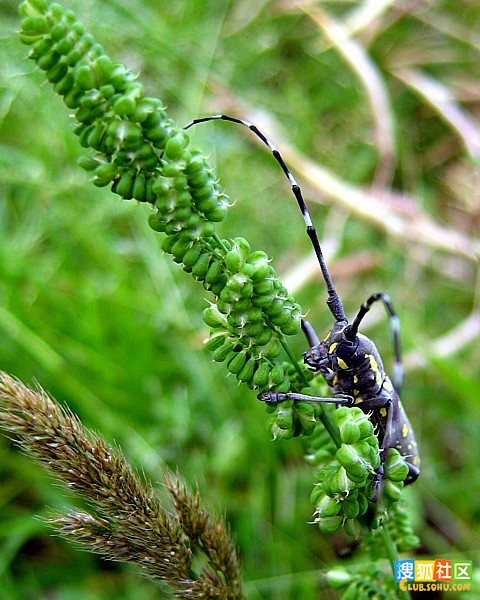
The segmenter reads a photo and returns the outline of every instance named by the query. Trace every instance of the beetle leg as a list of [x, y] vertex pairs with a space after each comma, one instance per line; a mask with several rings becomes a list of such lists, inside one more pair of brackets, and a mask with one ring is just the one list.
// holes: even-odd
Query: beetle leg
[[292, 392], [283, 393], [279, 392], [264, 392], [258, 395], [258, 399], [269, 405], [275, 405], [288, 400], [293, 400], [299, 402], [320, 402], [333, 403], [346, 406], [352, 406], [354, 402], [353, 396], [343, 394], [324, 398], [315, 396]]
[[389, 397], [385, 396], [380, 396], [364, 400], [362, 400], [358, 405], [363, 411], [367, 413], [367, 412], [384, 407], [389, 404], [393, 400]]
[[376, 471], [374, 479], [372, 483], [372, 488], [374, 493], [371, 501], [376, 503], [381, 495], [382, 483], [385, 474], [384, 469], [384, 465], [387, 453], [391, 445], [390, 439], [391, 440], [393, 417], [393, 408], [391, 398], [379, 397], [362, 402], [361, 406], [363, 410], [369, 410], [383, 408], [387, 411], [385, 428], [379, 449], [380, 459], [380, 464]]
[[419, 468], [413, 465], [407, 460], [406, 459], [406, 463], [409, 468], [409, 472], [404, 482], [404, 486], [409, 485], [415, 481], [418, 477], [420, 473], [420, 472]]

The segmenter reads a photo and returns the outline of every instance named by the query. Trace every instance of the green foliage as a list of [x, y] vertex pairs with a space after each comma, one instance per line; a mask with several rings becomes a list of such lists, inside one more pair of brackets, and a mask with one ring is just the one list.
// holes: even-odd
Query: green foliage
[[[389, 134], [395, 160], [378, 141], [376, 123], [386, 115], [368, 104], [369, 81], [361, 89], [354, 65], [344, 63], [337, 46], [325, 37], [327, 29], [307, 15], [243, 3], [237, 8], [221, 2], [191, 3], [117, 2], [75, 3], [89, 31], [102, 40], [116, 60], [135, 66], [149, 95], [160, 94], [177, 122], [222, 110], [246, 117], [260, 125], [280, 145], [301, 183], [309, 182], [308, 201], [320, 197], [333, 204], [332, 217], [324, 205], [314, 220], [336, 244], [337, 256], [329, 261], [350, 315], [373, 289], [388, 291], [400, 313], [408, 373], [402, 396], [419, 441], [423, 475], [409, 495], [425, 554], [470, 556], [479, 543], [475, 490], [478, 448], [478, 316], [473, 315], [476, 263], [475, 153], [468, 149], [470, 131], [448, 120], [427, 90], [425, 78], [414, 88], [411, 72], [427, 75], [452, 93], [452, 107], [477, 108], [478, 52], [470, 32], [478, 29], [479, 13], [471, 3], [441, 3], [425, 13], [413, 9], [399, 17], [392, 8], [369, 18], [374, 27], [354, 35], [388, 89], [388, 114], [396, 126]], [[208, 333], [199, 315], [205, 292], [194, 287], [177, 266], [161, 259], [158, 243], [145, 226], [143, 209], [114, 202], [109, 191], [90, 187], [74, 162], [80, 151], [59, 103], [40, 84], [44, 79], [31, 71], [17, 38], [16, 1], [2, 3], [1, 162], [1, 367], [27, 380], [35, 379], [129, 453], [131, 460], [159, 481], [159, 461], [178, 466], [187, 479], [198, 478], [203, 494], [221, 507], [226, 507], [240, 547], [251, 597], [317, 597], [326, 570], [337, 562], [329, 544], [320, 540], [318, 529], [305, 523], [312, 476], [298, 459], [297, 442], [270, 444], [265, 437], [263, 409], [233, 376], [224, 381], [223, 365], [210, 364], [210, 350], [202, 354], [202, 340]], [[96, 598], [149, 596], [154, 592], [125, 571], [109, 570], [86, 554], [56, 545], [31, 516], [68, 502], [5, 444], [2, 472], [3, 490], [2, 582], [5, 598], [41, 594], [46, 589]], [[322, 285], [299, 286], [294, 269], [310, 251], [299, 217], [271, 157], [241, 141], [244, 134], [219, 123], [195, 132], [194, 145], [213, 152], [223, 187], [238, 200], [227, 221], [216, 226], [223, 240], [240, 234], [275, 258], [276, 271], [290, 275], [285, 280], [322, 334], [329, 326]], [[351, 196], [362, 188], [337, 189], [337, 183], [369, 184], [373, 176], [385, 194], [383, 204], [370, 204], [371, 196]], [[302, 161], [290, 144], [342, 177], [331, 181]], [[354, 7], [330, 2], [331, 17], [343, 22]], [[388, 357], [389, 342], [381, 327], [371, 334]], [[292, 342], [297, 356], [306, 348], [300, 337]], [[403, 197], [389, 195], [390, 180]]]

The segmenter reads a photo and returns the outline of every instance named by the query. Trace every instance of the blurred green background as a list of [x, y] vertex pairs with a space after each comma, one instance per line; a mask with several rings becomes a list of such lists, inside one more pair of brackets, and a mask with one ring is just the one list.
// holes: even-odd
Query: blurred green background
[[[416, 532], [423, 539], [418, 556], [477, 559], [480, 546], [479, 472], [480, 440], [480, 311], [478, 303], [480, 108], [480, 5], [476, 0], [325, 2], [189, 0], [79, 0], [66, 3], [114, 59], [138, 71], [149, 95], [158, 96], [168, 105], [169, 115], [181, 125], [196, 117], [223, 111], [255, 122], [280, 148], [302, 186], [349, 316], [374, 291], [388, 292], [400, 316], [406, 373], [402, 397], [416, 433], [422, 457], [422, 477], [407, 493]], [[202, 343], [208, 332], [200, 317], [208, 294], [159, 250], [160, 237], [146, 226], [149, 209], [92, 186], [76, 161], [81, 152], [68, 111], [26, 57], [27, 49], [18, 42], [17, 1], [3, 0], [0, 14], [0, 368], [30, 384], [35, 381], [78, 414], [85, 424], [121, 446], [131, 462], [160, 483], [164, 466], [177, 468], [190, 483], [197, 481], [206, 503], [227, 516], [240, 550], [249, 598], [336, 598], [323, 577], [344, 550], [342, 540], [321, 535], [309, 521], [313, 510], [308, 500], [315, 472], [302, 459], [302, 440], [272, 442], [266, 427], [267, 415], [253, 393], [225, 376], [223, 365], [213, 364]], [[108, 564], [55, 538], [40, 517], [74, 502], [2, 437], [0, 443], [0, 598], [123, 599], [162, 597], [158, 589], [123, 566]], [[209, 123], [192, 130], [193, 145], [209, 155], [225, 190], [237, 202], [219, 231], [225, 237], [242, 236], [274, 257], [274, 265], [322, 337], [331, 324], [323, 286], [295, 201], [277, 163], [246, 129], [226, 123]], [[365, 320], [365, 332], [376, 340], [388, 367], [392, 356], [389, 326], [379, 306]], [[307, 345], [299, 335], [291, 342], [299, 357]]]

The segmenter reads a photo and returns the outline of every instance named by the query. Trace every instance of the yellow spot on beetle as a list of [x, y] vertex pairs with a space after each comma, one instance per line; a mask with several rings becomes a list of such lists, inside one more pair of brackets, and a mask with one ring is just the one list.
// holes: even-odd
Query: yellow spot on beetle
[[330, 355], [331, 354], [333, 353], [335, 349], [338, 344], [336, 341], [335, 343], [331, 344], [328, 351]]
[[384, 389], [385, 389], [388, 391], [393, 391], [393, 386], [391, 382], [388, 378], [386, 378], [383, 385]]
[[368, 358], [372, 370], [375, 374], [375, 379], [376, 383], [380, 385], [382, 382], [382, 375], [379, 369], [378, 364], [374, 356], [370, 354], [365, 354], [365, 358]]
[[342, 359], [339, 358], [337, 359], [339, 367], [343, 369], [347, 369], [349, 368], [346, 362]]
[[386, 416], [387, 418], [387, 409], [383, 407], [383, 408], [380, 409], [380, 415], [385, 418]]
[[406, 438], [409, 432], [409, 428], [407, 424], [405, 423], [403, 426], [402, 430], [402, 434], [404, 438]]
[[378, 364], [373, 355], [369, 354], [366, 354], [365, 357], [369, 359], [370, 365], [372, 369], [374, 372], [378, 372]]
[[355, 384], [358, 383], [358, 376], [354, 375], [353, 380], [353, 381]]
[[412, 461], [413, 465], [416, 465], [418, 462], [418, 456], [414, 456]]

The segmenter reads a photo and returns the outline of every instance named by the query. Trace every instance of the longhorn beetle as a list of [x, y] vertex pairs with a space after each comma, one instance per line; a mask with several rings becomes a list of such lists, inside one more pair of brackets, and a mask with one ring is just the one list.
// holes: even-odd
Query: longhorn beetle
[[[222, 114], [209, 116], [192, 120], [185, 126], [185, 130], [197, 124], [214, 120], [224, 120], [242, 125], [250, 129], [270, 150], [289, 181], [305, 222], [307, 233], [313, 246], [328, 291], [327, 306], [336, 321], [324, 340], [320, 341], [309, 322], [302, 319], [302, 328], [310, 347], [304, 354], [304, 361], [312, 371], [320, 373], [332, 389], [332, 397], [324, 398], [292, 392], [287, 393], [263, 392], [257, 397], [271, 406], [287, 400], [303, 402], [323, 402], [334, 403], [338, 406], [357, 406], [367, 414], [375, 427], [379, 442], [381, 463], [373, 483], [374, 492], [373, 501], [378, 499], [381, 483], [384, 473], [383, 465], [389, 448], [397, 448], [410, 468], [404, 485], [412, 484], [419, 475], [419, 457], [414, 434], [398, 394], [402, 378], [402, 369], [400, 349], [399, 321], [388, 296], [383, 293], [375, 293], [364, 302], [350, 324], [346, 318], [342, 302], [335, 289], [327, 267], [316, 231], [306, 205], [300, 188], [276, 147], [255, 125], [245, 120]], [[375, 302], [382, 302], [389, 317], [393, 336], [395, 358], [393, 384], [386, 373], [379, 353], [373, 341], [358, 331], [360, 323]]]

